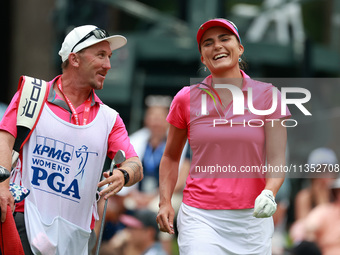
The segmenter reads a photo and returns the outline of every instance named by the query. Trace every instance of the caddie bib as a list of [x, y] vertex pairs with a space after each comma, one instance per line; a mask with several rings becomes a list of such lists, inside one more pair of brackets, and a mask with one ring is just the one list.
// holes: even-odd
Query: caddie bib
[[107, 151], [108, 137], [116, 120], [117, 112], [105, 105], [101, 105], [96, 117], [91, 123], [81, 126], [72, 124], [64, 121], [54, 114], [45, 103], [44, 108], [38, 123], [29, 140], [23, 148], [23, 163], [22, 179], [23, 185], [31, 190], [31, 194], [25, 199], [25, 221], [27, 234], [32, 249], [35, 254], [87, 254], [87, 245], [91, 230], [90, 227], [97, 188]]

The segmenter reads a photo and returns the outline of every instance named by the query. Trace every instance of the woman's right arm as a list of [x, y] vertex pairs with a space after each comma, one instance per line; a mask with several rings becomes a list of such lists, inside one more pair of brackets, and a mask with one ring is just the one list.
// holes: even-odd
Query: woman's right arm
[[159, 191], [160, 195], [159, 210], [157, 217], [157, 222], [161, 231], [166, 232], [170, 234], [174, 234], [173, 226], [174, 214], [174, 210], [171, 204], [171, 198], [177, 181], [178, 175], [178, 170], [181, 154], [187, 138], [187, 129], [180, 129], [172, 125], [170, 125], [167, 141], [164, 153], [161, 160], [159, 171]]

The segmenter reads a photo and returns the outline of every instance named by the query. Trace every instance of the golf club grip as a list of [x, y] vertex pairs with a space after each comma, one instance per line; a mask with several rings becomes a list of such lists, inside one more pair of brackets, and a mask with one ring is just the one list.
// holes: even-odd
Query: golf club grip
[[113, 171], [115, 164], [114, 160], [113, 159], [110, 165], [109, 174], [111, 177], [113, 173]]
[[108, 199], [105, 202], [105, 204], [102, 218], [100, 230], [98, 241], [97, 247], [96, 248], [96, 253], [94, 254], [99, 255], [99, 251], [101, 244], [103, 233], [105, 220], [107, 207]]

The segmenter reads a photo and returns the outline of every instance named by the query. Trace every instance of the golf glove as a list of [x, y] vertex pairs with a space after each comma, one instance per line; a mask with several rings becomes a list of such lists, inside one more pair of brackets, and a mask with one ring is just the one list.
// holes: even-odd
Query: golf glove
[[265, 189], [265, 190], [262, 191], [260, 195], [256, 198], [255, 203], [254, 209], [253, 216], [257, 218], [264, 218], [272, 216], [275, 212], [277, 208], [277, 205], [275, 201], [275, 197], [273, 196], [273, 192], [270, 190]]

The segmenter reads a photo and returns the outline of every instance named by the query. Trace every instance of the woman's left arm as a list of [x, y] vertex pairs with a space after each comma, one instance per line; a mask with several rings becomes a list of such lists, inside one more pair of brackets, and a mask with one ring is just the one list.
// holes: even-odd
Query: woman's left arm
[[[273, 167], [277, 169], [283, 169], [285, 165], [285, 156], [287, 136], [286, 128], [281, 125], [281, 121], [274, 121], [266, 123], [265, 128], [266, 150], [267, 160], [267, 164], [268, 168]], [[260, 195], [256, 198], [254, 207], [254, 211], [253, 215], [258, 218], [263, 218], [272, 216], [275, 212], [277, 208], [277, 205], [275, 201], [275, 197], [283, 182], [285, 174], [282, 170], [281, 172], [267, 172], [266, 179], [266, 184], [264, 189]]]
[[266, 184], [265, 189], [272, 191], [275, 197], [282, 184], [284, 180], [285, 176], [283, 169], [286, 163], [285, 158], [286, 147], [287, 139], [287, 134], [286, 127], [282, 126], [281, 121], [274, 121], [266, 123], [265, 128], [266, 147], [267, 161], [267, 166], [272, 166], [278, 169], [283, 170], [281, 172], [267, 173], [266, 180]]

